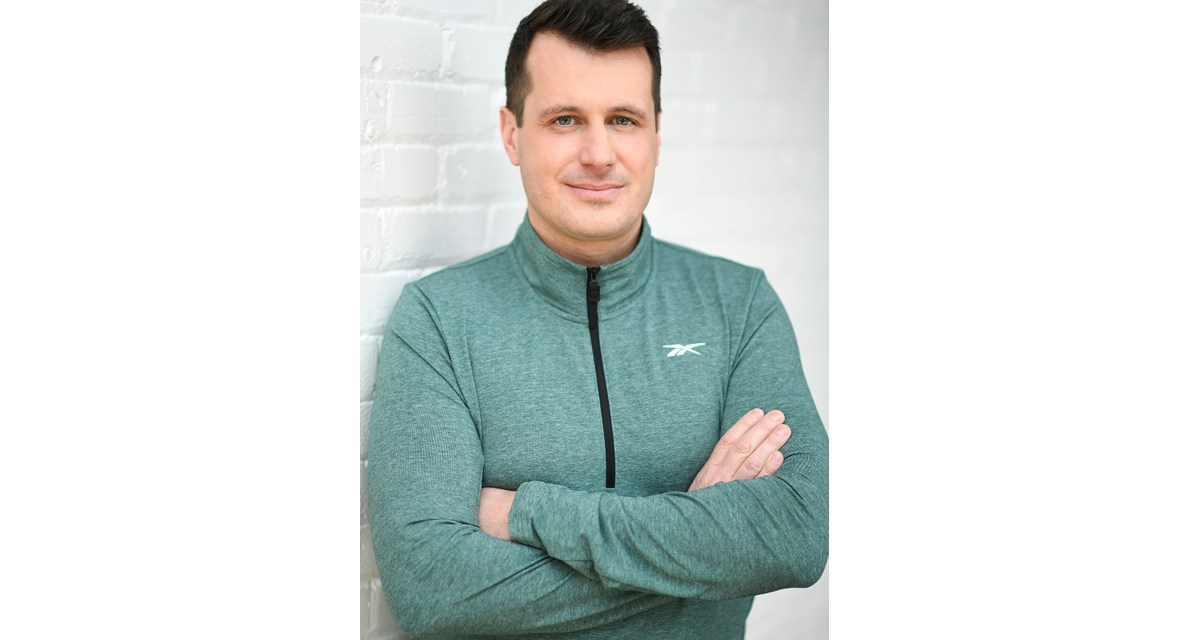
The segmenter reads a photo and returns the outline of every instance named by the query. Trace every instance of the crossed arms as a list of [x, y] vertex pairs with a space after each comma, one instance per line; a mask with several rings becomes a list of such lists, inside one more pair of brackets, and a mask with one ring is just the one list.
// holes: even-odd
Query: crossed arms
[[[511, 496], [482, 488], [483, 456], [475, 426], [455, 381], [447, 351], [435, 328], [435, 315], [425, 295], [402, 295], [382, 347], [369, 456], [369, 498], [377, 559], [391, 608], [400, 625], [410, 634], [502, 634], [579, 631], [604, 625], [683, 598], [730, 599], [816, 582], [826, 562], [827, 502], [826, 436], [805, 383], [792, 328], [775, 295], [762, 278], [748, 314], [743, 341], [723, 404], [724, 435], [688, 491], [638, 497], [578, 491], [542, 482], [526, 482]], [[747, 410], [758, 405], [775, 410], [761, 419]], [[777, 429], [784, 423], [792, 428], [792, 437]], [[508, 615], [522, 607], [534, 615]]]
[[[776, 410], [766, 413], [758, 408], [750, 411], [742, 417], [723, 435], [688, 489], [694, 491], [722, 482], [757, 478], [771, 475], [779, 469], [784, 459], [779, 450], [788, 440], [793, 431], [784, 423], [784, 414]], [[481, 492], [478, 518], [480, 527], [485, 533], [501, 539], [511, 541], [509, 530], [509, 514], [517, 492], [491, 487], [484, 487]]]

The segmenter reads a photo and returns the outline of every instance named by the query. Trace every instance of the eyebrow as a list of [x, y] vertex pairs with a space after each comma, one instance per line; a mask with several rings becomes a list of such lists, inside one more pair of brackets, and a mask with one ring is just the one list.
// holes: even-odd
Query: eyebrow
[[[540, 117], [545, 118], [568, 112], [575, 112], [580, 113], [584, 110], [572, 105], [555, 105], [545, 109], [540, 113]], [[644, 111], [628, 104], [622, 104], [612, 107], [609, 111], [613, 113], [626, 113], [632, 115], [641, 120], [646, 120], [648, 119]]]
[[567, 112], [578, 112], [581, 110], [577, 107], [570, 105], [555, 105], [543, 110], [540, 114], [540, 117], [545, 118]]
[[630, 114], [643, 121], [648, 120], [647, 116], [644, 111], [628, 104], [623, 104], [615, 106], [610, 110], [613, 112], [621, 112]]

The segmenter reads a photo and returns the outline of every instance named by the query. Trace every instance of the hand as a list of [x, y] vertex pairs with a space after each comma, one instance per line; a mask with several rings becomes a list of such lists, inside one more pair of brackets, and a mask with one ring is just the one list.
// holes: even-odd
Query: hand
[[516, 492], [497, 488], [485, 487], [481, 489], [479, 508], [479, 524], [482, 531], [494, 537], [510, 541], [509, 528], [509, 514]]
[[711, 486], [719, 482], [730, 482], [734, 480], [755, 478], [775, 473], [783, 463], [783, 456], [778, 450], [791, 437], [791, 429], [784, 423], [784, 414], [778, 410], [765, 414], [761, 409], [754, 409], [746, 414], [725, 433], [715, 447], [707, 461], [698, 473], [688, 490], [692, 491]]

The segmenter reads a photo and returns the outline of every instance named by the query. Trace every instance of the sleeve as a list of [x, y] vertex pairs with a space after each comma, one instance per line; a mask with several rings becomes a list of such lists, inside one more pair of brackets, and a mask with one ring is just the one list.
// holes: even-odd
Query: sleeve
[[395, 620], [413, 636], [482, 634], [495, 635], [574, 631], [597, 627], [673, 601], [669, 598], [638, 592], [612, 590], [584, 576], [538, 549], [492, 537], [477, 528], [483, 461], [478, 434], [458, 386], [431, 304], [414, 285], [408, 286], [397, 303], [381, 346], [369, 447], [369, 503], [374, 545], [383, 587]]
[[781, 409], [793, 434], [781, 450], [786, 460], [774, 476], [724, 483], [691, 492], [674, 492], [639, 498], [577, 491], [551, 484], [530, 481], [519, 488], [510, 513], [511, 538], [542, 550], [608, 587], [682, 597], [718, 600], [748, 596], [790, 587], [809, 587], [817, 581], [825, 568], [828, 548], [828, 450], [826, 434], [807, 386], [790, 320], [764, 275], [759, 276], [726, 393], [720, 428], [721, 434], [751, 408]]

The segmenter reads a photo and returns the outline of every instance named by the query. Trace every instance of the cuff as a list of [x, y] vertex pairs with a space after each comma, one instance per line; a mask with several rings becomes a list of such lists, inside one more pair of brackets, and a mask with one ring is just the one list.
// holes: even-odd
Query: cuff
[[509, 535], [512, 540], [523, 544], [543, 549], [542, 543], [533, 528], [532, 514], [536, 505], [541, 501], [541, 493], [548, 491], [546, 483], [531, 481], [520, 485], [517, 489], [514, 499], [508, 515], [508, 523]]
[[601, 495], [570, 489], [564, 486], [537, 481], [530, 481], [519, 486], [509, 513], [509, 534], [511, 539], [522, 544], [538, 548], [559, 559], [587, 557], [589, 552], [586, 548], [584, 532], [597, 531]]

